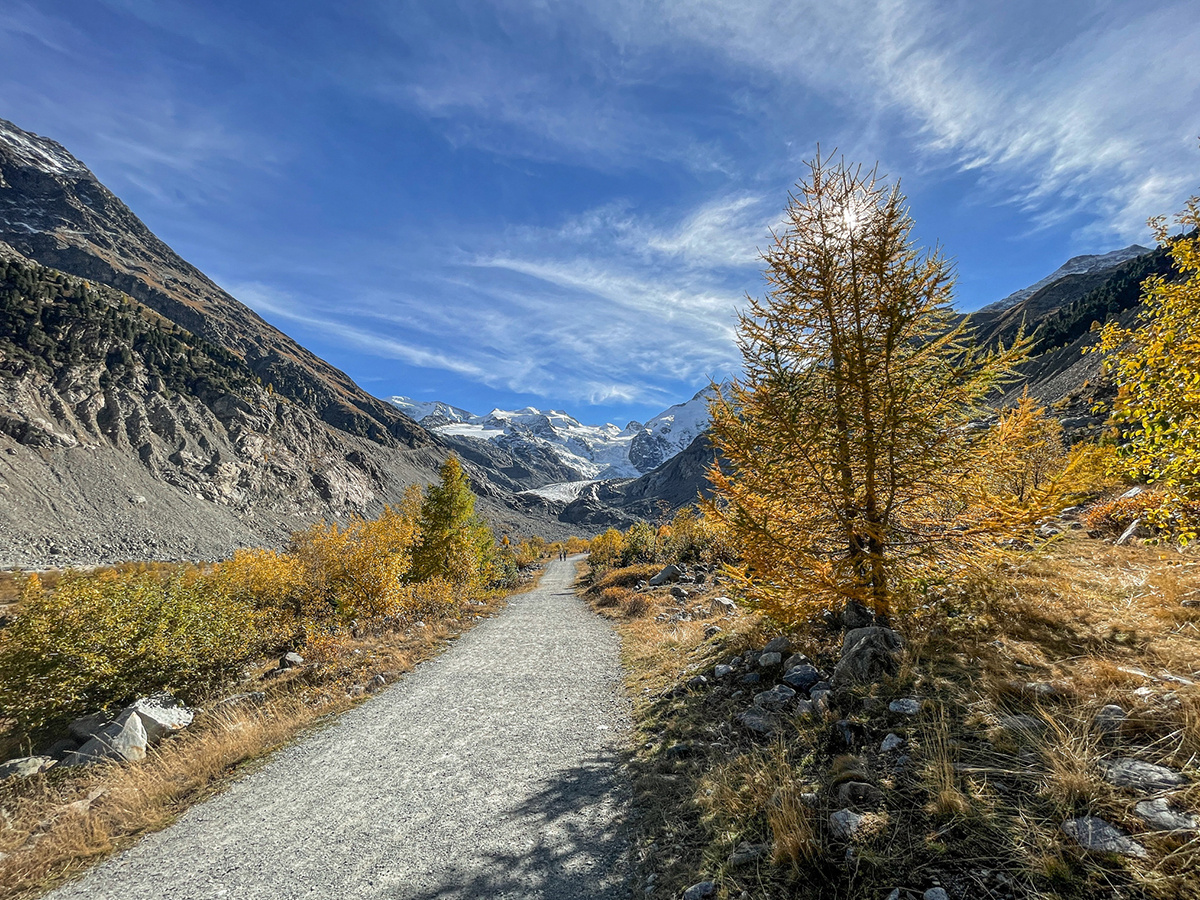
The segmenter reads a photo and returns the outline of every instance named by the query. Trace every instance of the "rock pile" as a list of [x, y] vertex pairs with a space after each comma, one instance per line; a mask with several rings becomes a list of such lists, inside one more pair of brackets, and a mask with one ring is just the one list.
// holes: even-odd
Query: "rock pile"
[[161, 694], [139, 699], [112, 716], [102, 711], [76, 719], [69, 725], [69, 736], [57, 741], [41, 756], [18, 758], [0, 765], [0, 780], [10, 777], [30, 777], [54, 766], [71, 767], [111, 762], [134, 762], [144, 759], [148, 749], [189, 726], [195, 717], [192, 711], [168, 695]]

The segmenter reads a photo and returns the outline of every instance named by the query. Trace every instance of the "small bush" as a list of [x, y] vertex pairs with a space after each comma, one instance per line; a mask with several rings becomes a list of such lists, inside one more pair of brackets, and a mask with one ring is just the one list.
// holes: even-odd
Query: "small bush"
[[603, 572], [621, 563], [624, 551], [624, 537], [621, 532], [611, 527], [605, 532], [591, 541], [589, 551], [588, 562], [593, 571], [598, 573]]
[[25, 736], [44, 736], [65, 725], [71, 718], [133, 701], [138, 695], [165, 690], [193, 703], [231, 678], [263, 645], [252, 606], [224, 591], [216, 580], [193, 574], [162, 579], [153, 575], [108, 573], [97, 575], [67, 575], [51, 593], [32, 580], [22, 595], [18, 620], [0, 636], [0, 707]]
[[1112, 536], [1120, 536], [1135, 520], [1144, 519], [1147, 513], [1159, 506], [1160, 500], [1153, 491], [1143, 491], [1131, 497], [1118, 497], [1096, 503], [1086, 511], [1082, 520], [1084, 527], [1093, 534]]
[[625, 617], [630, 618], [638, 618], [646, 615], [649, 610], [649, 603], [644, 594], [631, 594], [622, 603], [622, 611]]
[[604, 588], [600, 591], [600, 595], [595, 605], [602, 608], [610, 608], [619, 606], [633, 594], [626, 588], [613, 586]]

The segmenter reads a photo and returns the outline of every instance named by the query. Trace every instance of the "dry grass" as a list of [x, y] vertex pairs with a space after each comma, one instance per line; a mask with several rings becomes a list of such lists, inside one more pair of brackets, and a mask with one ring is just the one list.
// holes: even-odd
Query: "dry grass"
[[[717, 880], [722, 897], [884, 897], [896, 886], [919, 892], [937, 880], [955, 897], [1200, 898], [1200, 837], [1147, 834], [1132, 808], [1138, 797], [1104, 783], [1096, 762], [1107, 756], [1126, 755], [1182, 769], [1196, 779], [1200, 765], [1200, 688], [1185, 681], [1200, 681], [1200, 609], [1182, 606], [1183, 599], [1200, 599], [1200, 556], [1162, 547], [1118, 547], [1072, 534], [1040, 553], [1012, 561], [935, 608], [916, 611], [898, 625], [910, 644], [900, 676], [851, 701], [826, 720], [799, 720], [778, 744], [763, 744], [732, 723], [755, 689], [732, 701], [730, 692], [682, 690], [688, 678], [767, 640], [770, 624], [744, 613], [728, 620], [671, 621], [678, 606], [664, 591], [645, 592], [646, 613], [631, 619], [620, 606], [605, 610], [620, 630], [642, 745], [634, 761], [642, 819], [643, 873], [658, 872], [654, 897], [668, 897], [705, 876]], [[859, 780], [864, 760], [888, 804], [873, 833], [854, 843], [852, 858], [827, 832], [833, 793], [841, 780]], [[1151, 852], [1147, 861], [1086, 854], [1061, 832], [1064, 818], [1094, 814], [1133, 833]], [[829, 748], [836, 718], [866, 725], [872, 736], [865, 753], [841, 760]], [[898, 696], [924, 697], [921, 715], [904, 724], [867, 712], [863, 704]], [[818, 631], [795, 636], [807, 654], [828, 670], [836, 653], [836, 636]], [[881, 734], [899, 727], [911, 765], [897, 770], [876, 751]], [[1118, 731], [1104, 736], [1095, 728], [1095, 714], [1112, 702], [1129, 713]], [[742, 841], [771, 847], [759, 863], [734, 869], [728, 856]], [[1200, 811], [1200, 783], [1176, 793], [1175, 805]], [[713, 621], [724, 631], [706, 640], [703, 628]], [[671, 749], [694, 744], [701, 748], [679, 757]], [[799, 798], [818, 787], [815, 807]]]
[[[357, 704], [365, 697], [360, 686], [379, 673], [391, 680], [440, 651], [476, 621], [501, 609], [505, 599], [496, 597], [479, 606], [469, 606], [461, 619], [431, 623], [402, 632], [371, 635], [344, 643], [321, 664], [260, 685], [255, 678], [241, 688], [246, 691], [263, 690], [267, 696], [261, 705], [212, 705], [201, 709], [191, 727], [154, 750], [143, 763], [62, 770], [0, 783], [0, 900], [35, 897], [144, 833], [166, 827], [191, 805], [212, 794], [245, 771], [245, 766], [295, 738], [299, 733]], [[535, 581], [522, 585], [514, 594], [533, 589]], [[259, 675], [274, 665], [265, 662]]]

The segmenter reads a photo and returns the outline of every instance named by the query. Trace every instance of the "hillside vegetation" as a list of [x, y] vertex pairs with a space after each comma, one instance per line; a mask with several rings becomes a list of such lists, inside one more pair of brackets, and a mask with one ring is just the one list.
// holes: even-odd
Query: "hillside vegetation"
[[914, 247], [904, 198], [863, 168], [817, 159], [793, 196], [766, 260], [769, 293], [742, 313], [739, 334], [745, 373], [713, 407], [713, 439], [724, 463], [709, 470], [714, 496], [687, 518], [605, 534], [591, 542], [588, 593], [622, 631], [638, 729], [633, 767], [638, 802], [640, 886], [647, 897], [724, 898], [1200, 898], [1200, 642], [1200, 565], [1195, 558], [1198, 447], [1200, 200], [1181, 213], [1182, 238], [1156, 223], [1161, 250], [1127, 264], [1105, 288], [1068, 307], [1041, 340], [1071, 340], [1086, 317], [1110, 322], [1095, 336], [1114, 386], [1116, 415], [1100, 442], [1066, 443], [1061, 423], [1028, 392], [989, 420], [986, 405], [1018, 377], [1036, 343], [1020, 331], [988, 353], [949, 309], [951, 279], [944, 259]]

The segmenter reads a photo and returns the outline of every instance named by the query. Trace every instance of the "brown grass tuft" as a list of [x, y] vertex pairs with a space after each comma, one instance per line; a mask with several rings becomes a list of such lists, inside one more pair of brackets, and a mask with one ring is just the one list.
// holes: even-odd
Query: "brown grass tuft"
[[[493, 598], [485, 606], [471, 606], [462, 621], [439, 621], [405, 632], [387, 632], [344, 643], [339, 652], [328, 651], [319, 666], [269, 682], [267, 700], [259, 707], [218, 705], [202, 708], [190, 728], [160, 745], [143, 763], [48, 771], [29, 779], [11, 779], [0, 786], [0, 900], [34, 896], [72, 876], [98, 858], [130, 844], [138, 834], [166, 827], [191, 805], [222, 789], [247, 762], [263, 757], [325, 718], [340, 713], [360, 701], [347, 692], [382, 671], [396, 676], [435, 654], [480, 617], [503, 608], [503, 598]], [[322, 654], [306, 649], [306, 658], [315, 663]]]

